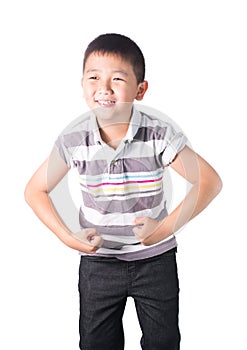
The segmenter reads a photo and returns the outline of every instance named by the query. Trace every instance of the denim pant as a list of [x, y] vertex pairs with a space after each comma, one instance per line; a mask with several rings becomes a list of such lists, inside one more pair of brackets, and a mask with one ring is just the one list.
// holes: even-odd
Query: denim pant
[[133, 297], [135, 304], [136, 310], [142, 333], [141, 346], [143, 350], [180, 350], [180, 334], [178, 324], [178, 300], [179, 290], [176, 259], [176, 248], [161, 255], [147, 259], [128, 262], [119, 260], [115, 258], [107, 258], [91, 256], [82, 256], [80, 264], [79, 277], [80, 309], [80, 350], [124, 350], [124, 334], [122, 320], [127, 297]]

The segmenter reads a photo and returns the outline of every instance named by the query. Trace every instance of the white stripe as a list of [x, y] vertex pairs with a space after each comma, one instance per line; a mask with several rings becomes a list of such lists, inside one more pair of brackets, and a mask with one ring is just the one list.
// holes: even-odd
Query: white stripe
[[104, 173], [96, 175], [91, 175], [83, 174], [79, 175], [80, 182], [83, 184], [92, 183], [90, 184], [96, 183], [100, 183], [108, 181], [110, 182], [129, 181], [136, 181], [155, 180], [163, 175], [164, 170], [160, 168], [158, 169], [153, 171], [143, 172], [125, 172], [117, 174], [108, 173]]
[[[124, 158], [139, 158], [141, 162], [141, 158], [152, 157], [161, 153], [168, 147], [169, 149], [169, 153], [175, 154], [180, 151], [185, 144], [187, 139], [182, 133], [176, 134], [175, 138], [171, 138], [171, 143], [168, 142], [166, 135], [164, 140], [150, 140], [145, 142], [143, 141], [132, 143], [130, 148], [126, 147], [124, 154]], [[78, 146], [69, 148], [69, 152], [74, 160], [85, 161], [91, 161], [100, 160], [107, 161], [108, 164], [119, 156], [117, 155], [122, 152], [122, 148], [117, 151], [106, 145], [103, 146], [99, 145], [87, 146], [82, 145]]]
[[[108, 161], [108, 163], [114, 159], [117, 159], [118, 154], [123, 151], [122, 149], [118, 152], [106, 145], [106, 146], [97, 145], [93, 146], [85, 146], [81, 145], [76, 147], [70, 147], [70, 152], [72, 155], [73, 159], [81, 161], [106, 160]], [[124, 158], [139, 158], [154, 157], [154, 152], [158, 154], [155, 150], [159, 151], [163, 149], [167, 143], [163, 140], [151, 140], [153, 141], [142, 142], [144, 141], [133, 143], [132, 142], [131, 147], [126, 147], [124, 154]], [[154, 148], [155, 144], [155, 149]]]
[[[103, 248], [101, 248], [97, 250], [97, 254], [108, 254], [115, 255], [134, 252], [143, 251], [150, 248], [150, 246], [145, 246], [141, 244], [139, 245], [126, 245], [122, 247], [122, 248], [118, 250]], [[170, 240], [175, 236], [170, 236], [159, 242], [152, 245], [152, 247], [154, 247], [160, 245], [165, 242]]]
[[[149, 191], [153, 191], [162, 189], [162, 180], [158, 181], [160, 182], [150, 183], [138, 184], [125, 184], [114, 186], [114, 184], [108, 184], [94, 188], [89, 188], [88, 186], [88, 191], [86, 191], [94, 196], [104, 195], [111, 196], [115, 194], [121, 195], [125, 195], [129, 193], [137, 192], [142, 193], [149, 193]], [[86, 187], [84, 186], [82, 185], [82, 187]], [[135, 195], [138, 196], [138, 194]]]
[[81, 207], [81, 209], [83, 213], [86, 220], [100, 226], [119, 226], [134, 225], [135, 219], [138, 217], [144, 217], [157, 218], [162, 210], [164, 209], [164, 203], [162, 200], [161, 205], [151, 209], [147, 209], [133, 213], [118, 213], [102, 214], [98, 212], [98, 211], [91, 208], [85, 207]]

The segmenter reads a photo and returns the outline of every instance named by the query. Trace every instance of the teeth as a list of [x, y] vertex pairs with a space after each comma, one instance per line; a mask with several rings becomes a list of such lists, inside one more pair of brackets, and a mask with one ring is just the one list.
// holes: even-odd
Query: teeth
[[114, 101], [105, 101], [99, 100], [98, 102], [102, 105], [109, 105], [114, 104]]

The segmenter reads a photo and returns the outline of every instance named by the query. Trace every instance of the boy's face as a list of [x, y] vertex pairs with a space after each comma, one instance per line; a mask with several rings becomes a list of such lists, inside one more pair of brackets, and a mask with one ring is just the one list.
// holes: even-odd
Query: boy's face
[[83, 94], [87, 104], [90, 109], [103, 109], [108, 111], [108, 112], [116, 110], [119, 105], [124, 103], [132, 106], [133, 100], [142, 100], [148, 86], [146, 81], [138, 84], [132, 66], [128, 61], [124, 60], [119, 55], [110, 54], [92, 53], [88, 58], [85, 65], [84, 74], [82, 81]]

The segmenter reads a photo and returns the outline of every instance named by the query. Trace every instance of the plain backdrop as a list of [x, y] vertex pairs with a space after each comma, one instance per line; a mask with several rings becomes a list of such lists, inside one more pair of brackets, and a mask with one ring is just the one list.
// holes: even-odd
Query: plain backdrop
[[[143, 103], [164, 112], [184, 130], [195, 150], [216, 168], [225, 183], [222, 192], [207, 209], [178, 233], [178, 264], [180, 284], [180, 327], [182, 335], [181, 350], [247, 349], [246, 336], [246, 237], [246, 200], [245, 130], [247, 86], [247, 60], [246, 37], [247, 29], [245, 1], [212, 0], [204, 1], [109, 1], [49, 0], [37, 1], [25, 0], [1, 1], [0, 8], [1, 62], [0, 66], [1, 164], [1, 183], [0, 306], [0, 348], [6, 350], [22, 349], [29, 350], [78, 350], [78, 302], [77, 283], [79, 258], [78, 253], [61, 244], [35, 216], [25, 202], [23, 194], [26, 183], [36, 169], [48, 155], [57, 136], [66, 125], [85, 111], [80, 84], [83, 53], [88, 43], [101, 33], [116, 32], [127, 35], [136, 41], [143, 50], [146, 60], [149, 89]], [[127, 350], [138, 350], [140, 334], [132, 300], [128, 301], [124, 320]]]

